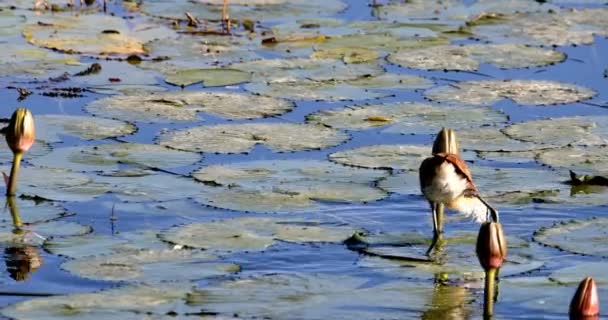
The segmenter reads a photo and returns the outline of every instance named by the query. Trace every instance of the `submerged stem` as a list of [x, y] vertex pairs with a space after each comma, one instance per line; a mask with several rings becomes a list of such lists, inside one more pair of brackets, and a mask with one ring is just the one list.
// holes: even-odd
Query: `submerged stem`
[[18, 153], [14, 153], [13, 163], [12, 164], [11, 171], [8, 184], [7, 186], [7, 190], [6, 195], [9, 196], [14, 196], [16, 193], [16, 187], [18, 174], [23, 153], [19, 152]]
[[484, 319], [491, 319], [493, 315], [493, 311], [495, 295], [495, 287], [496, 269], [491, 269], [487, 271], [486, 270], [485, 279], [484, 302]]
[[15, 200], [15, 196], [7, 196], [7, 204], [11, 213], [12, 218], [15, 229], [19, 230], [22, 226], [22, 222], [20, 216], [19, 210], [16, 204]]

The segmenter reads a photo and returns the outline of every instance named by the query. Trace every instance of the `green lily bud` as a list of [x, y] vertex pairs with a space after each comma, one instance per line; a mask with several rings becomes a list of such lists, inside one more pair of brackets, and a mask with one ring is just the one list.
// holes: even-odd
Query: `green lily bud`
[[31, 112], [25, 108], [18, 108], [13, 114], [6, 132], [6, 140], [13, 153], [23, 153], [29, 150], [32, 145], [33, 145], [35, 137], [35, 131], [34, 120]]
[[569, 313], [571, 319], [598, 319], [599, 313], [599, 301], [596, 284], [591, 277], [586, 277], [579, 285], [577, 290], [571, 301]]
[[432, 153], [435, 154], [443, 153], [448, 154], [452, 154], [459, 155], [459, 144], [455, 132], [451, 129], [447, 128], [443, 128], [438, 134], [433, 144]]
[[506, 240], [503, 233], [502, 227], [499, 223], [493, 222], [486, 222], [481, 225], [477, 239], [476, 252], [481, 265], [484, 269], [486, 271], [497, 269], [502, 265], [503, 261], [507, 254], [507, 247]]

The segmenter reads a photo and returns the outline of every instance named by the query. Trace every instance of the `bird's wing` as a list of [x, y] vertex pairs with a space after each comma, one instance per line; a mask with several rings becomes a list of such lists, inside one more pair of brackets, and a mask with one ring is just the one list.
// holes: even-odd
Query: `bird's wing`
[[450, 163], [455, 167], [458, 172], [465, 176], [469, 184], [468, 191], [472, 193], [476, 193], [477, 189], [475, 185], [470, 171], [465, 161], [457, 155], [453, 154], [439, 154], [442, 158]]

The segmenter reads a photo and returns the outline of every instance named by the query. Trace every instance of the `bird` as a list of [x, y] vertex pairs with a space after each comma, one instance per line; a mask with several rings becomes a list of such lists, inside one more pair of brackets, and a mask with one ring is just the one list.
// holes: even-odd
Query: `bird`
[[498, 223], [498, 212], [482, 198], [473, 180], [472, 175], [466, 163], [459, 155], [459, 145], [454, 130], [447, 128], [442, 128], [434, 142], [431, 156], [423, 160], [419, 169], [419, 175], [421, 192], [429, 203], [431, 208], [433, 221], [433, 241], [427, 252], [428, 255], [433, 249], [443, 234], [443, 217], [445, 207], [461, 212], [480, 222], [491, 219]]

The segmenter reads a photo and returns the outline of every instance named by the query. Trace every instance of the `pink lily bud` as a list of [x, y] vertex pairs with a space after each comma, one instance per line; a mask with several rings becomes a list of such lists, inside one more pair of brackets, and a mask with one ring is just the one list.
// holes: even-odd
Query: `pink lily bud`
[[591, 277], [587, 277], [581, 281], [576, 292], [571, 301], [569, 314], [571, 319], [598, 319], [599, 313], [599, 301], [596, 284]]
[[503, 233], [502, 227], [499, 223], [493, 222], [486, 222], [481, 225], [477, 240], [476, 250], [478, 258], [482, 267], [487, 271], [500, 268], [507, 253], [507, 247], [506, 240]]
[[6, 132], [6, 140], [13, 153], [23, 153], [29, 150], [32, 145], [33, 145], [35, 137], [35, 131], [34, 120], [31, 112], [25, 108], [18, 108], [13, 114]]

